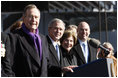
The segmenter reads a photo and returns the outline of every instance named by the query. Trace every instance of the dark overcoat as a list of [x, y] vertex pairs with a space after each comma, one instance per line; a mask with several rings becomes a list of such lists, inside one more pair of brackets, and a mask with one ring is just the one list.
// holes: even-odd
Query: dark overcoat
[[16, 77], [46, 77], [47, 75], [47, 66], [48, 56], [47, 52], [48, 54], [47, 47], [45, 41], [45, 37], [41, 34], [39, 34], [42, 42], [42, 60], [40, 60], [39, 53], [37, 53], [35, 46], [32, 40], [29, 35], [28, 35], [24, 32], [22, 28], [18, 30], [17, 30], [10, 34], [9, 35], [11, 43], [11, 49], [12, 47], [11, 53], [12, 51], [11, 55], [12, 65], [13, 72], [14, 72]]

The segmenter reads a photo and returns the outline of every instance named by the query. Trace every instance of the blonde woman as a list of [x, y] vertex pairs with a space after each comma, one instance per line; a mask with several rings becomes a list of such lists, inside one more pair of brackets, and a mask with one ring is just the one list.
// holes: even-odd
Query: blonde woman
[[69, 25], [66, 29], [66, 30], [70, 30], [71, 31], [77, 36], [77, 26], [75, 25]]
[[109, 51], [110, 53], [105, 57], [104, 50], [102, 50], [98, 52], [98, 56], [96, 57], [100, 58], [109, 58], [113, 59], [114, 65], [115, 76], [117, 76], [117, 59], [113, 56], [114, 54], [114, 49], [111, 43], [107, 42], [104, 42], [103, 45], [105, 48], [109, 49]]
[[75, 44], [76, 44], [77, 40], [77, 38], [73, 32], [66, 30], [63, 35], [61, 39], [60, 38], [61, 46], [62, 53], [63, 59], [63, 66], [77, 65], [77, 59], [75, 55], [73, 50], [72, 49]]

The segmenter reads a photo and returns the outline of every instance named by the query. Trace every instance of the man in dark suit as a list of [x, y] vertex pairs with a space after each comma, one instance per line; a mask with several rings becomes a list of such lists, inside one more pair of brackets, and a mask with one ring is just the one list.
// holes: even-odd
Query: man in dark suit
[[11, 66], [10, 53], [10, 43], [9, 38], [7, 34], [3, 32], [1, 32], [1, 77], [10, 77], [14, 76], [12, 72]]
[[[48, 33], [50, 33], [46, 36], [48, 45], [49, 53], [49, 60], [51, 65], [55, 67], [51, 68], [49, 68], [48, 71], [48, 76], [51, 77], [61, 77], [62, 71], [72, 71], [71, 67], [72, 69], [74, 66], [63, 67], [63, 63], [62, 58], [63, 60], [62, 55], [62, 53], [59, 46], [59, 41], [63, 34], [65, 29], [65, 25], [63, 21], [61, 19], [55, 18], [49, 23], [48, 28]], [[58, 50], [57, 48], [58, 45]]]
[[83, 21], [84, 22], [80, 22], [79, 26], [78, 24], [78, 30], [77, 28], [78, 34], [78, 39], [77, 43], [74, 47], [74, 48], [76, 55], [76, 56], [78, 60], [78, 65], [82, 65], [90, 62], [97, 59], [96, 57], [97, 51], [97, 49], [96, 49], [89, 44], [88, 39], [88, 38], [90, 34], [90, 27], [88, 23]]
[[48, 56], [47, 52], [48, 54], [47, 44], [45, 42], [45, 37], [41, 34], [39, 34], [39, 30], [38, 29], [40, 17], [40, 12], [38, 8], [33, 4], [29, 4], [29, 5], [25, 7], [23, 15], [23, 23], [21, 29], [15, 30], [14, 32], [9, 34], [10, 40], [12, 44], [11, 45], [12, 51], [11, 49], [12, 54], [11, 52], [13, 58], [11, 58], [12, 60], [12, 69], [15, 74], [16, 77], [46, 77], [47, 75], [47, 66]]
[[[60, 50], [60, 48], [59, 51], [56, 51], [56, 44], [58, 47], [59, 48], [59, 43], [58, 45], [59, 40], [62, 36], [64, 32], [65, 28], [65, 25], [63, 21], [57, 18], [56, 18], [54, 19], [49, 23], [48, 30], [49, 35], [47, 36], [45, 37], [47, 37], [48, 45], [49, 52], [50, 64], [57, 67], [60, 67], [58, 70], [53, 68], [49, 68], [49, 75], [47, 76], [53, 77], [57, 77], [61, 76], [61, 69], [60, 69], [63, 62], [62, 61], [62, 54]], [[57, 53], [58, 52], [60, 53]], [[57, 73], [59, 74], [56, 74]]]

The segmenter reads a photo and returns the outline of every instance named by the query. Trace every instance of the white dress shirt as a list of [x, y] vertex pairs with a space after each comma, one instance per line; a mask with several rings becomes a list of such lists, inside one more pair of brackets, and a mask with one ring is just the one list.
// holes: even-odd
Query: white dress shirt
[[[88, 63], [89, 51], [88, 45], [86, 40], [85, 42], [84, 42], [80, 40], [78, 40], [80, 43], [81, 48], [84, 56], [85, 58], [86, 63]], [[83, 43], [85, 46], [85, 50], [84, 52], [84, 48]]]
[[50, 39], [54, 47], [57, 52], [58, 59], [60, 60], [60, 55], [59, 46], [57, 42], [56, 42], [49, 36]]

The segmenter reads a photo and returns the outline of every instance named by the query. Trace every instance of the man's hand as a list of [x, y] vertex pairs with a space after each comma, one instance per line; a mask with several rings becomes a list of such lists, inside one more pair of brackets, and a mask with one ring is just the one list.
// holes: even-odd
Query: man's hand
[[73, 65], [71, 66], [63, 67], [62, 70], [64, 72], [71, 71], [69, 72], [74, 72], [73, 69], [73, 68], [78, 67], [77, 65]]

